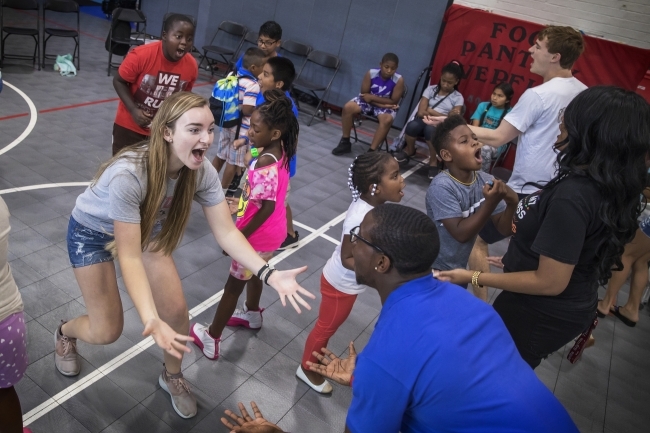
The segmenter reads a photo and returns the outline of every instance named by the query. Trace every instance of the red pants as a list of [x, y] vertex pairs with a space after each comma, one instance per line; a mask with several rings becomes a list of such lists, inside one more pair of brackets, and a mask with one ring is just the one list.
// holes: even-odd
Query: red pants
[[316, 324], [308, 336], [302, 358], [302, 367], [306, 370], [310, 370], [305, 362], [310, 361], [316, 363], [319, 361], [312, 354], [313, 351], [320, 353], [322, 347], [327, 347], [329, 340], [348, 317], [356, 300], [357, 295], [350, 295], [339, 291], [330, 284], [322, 274], [321, 276], [321, 290], [322, 298], [319, 311], [319, 316]]

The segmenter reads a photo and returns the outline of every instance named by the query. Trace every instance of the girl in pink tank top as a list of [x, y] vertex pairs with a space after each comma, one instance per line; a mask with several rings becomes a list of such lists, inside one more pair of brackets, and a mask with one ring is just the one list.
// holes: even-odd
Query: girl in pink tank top
[[[289, 178], [289, 162], [296, 152], [299, 126], [296, 118], [292, 112], [292, 101], [280, 90], [274, 89], [264, 93], [266, 102], [258, 107], [252, 114], [248, 138], [250, 142], [253, 158], [249, 164], [247, 178], [238, 207], [236, 226], [244, 235], [262, 258], [269, 260], [285, 239], [286, 235], [286, 217], [285, 202]], [[223, 295], [211, 325], [207, 327], [197, 323], [191, 326], [191, 335], [208, 359], [218, 359], [221, 337], [224, 326], [242, 326], [253, 329], [259, 329], [262, 325], [262, 310], [259, 305], [263, 284], [259, 277], [233, 259]], [[236, 309], [238, 299], [246, 285], [247, 289], [246, 301], [241, 309]]]

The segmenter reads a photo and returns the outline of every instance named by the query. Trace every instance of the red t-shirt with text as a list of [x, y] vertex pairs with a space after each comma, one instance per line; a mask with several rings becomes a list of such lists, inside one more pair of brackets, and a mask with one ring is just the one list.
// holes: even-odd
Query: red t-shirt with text
[[[154, 115], [166, 97], [179, 91], [191, 91], [198, 76], [198, 65], [193, 56], [186, 54], [177, 62], [171, 62], [166, 59], [162, 51], [162, 42], [156, 42], [136, 47], [128, 53], [119, 68], [118, 72], [121, 78], [130, 83], [130, 90], [137, 105], [142, 109]], [[140, 127], [133, 119], [124, 103], [120, 100], [118, 106], [115, 122], [118, 125], [143, 135], [150, 135], [149, 129]]]

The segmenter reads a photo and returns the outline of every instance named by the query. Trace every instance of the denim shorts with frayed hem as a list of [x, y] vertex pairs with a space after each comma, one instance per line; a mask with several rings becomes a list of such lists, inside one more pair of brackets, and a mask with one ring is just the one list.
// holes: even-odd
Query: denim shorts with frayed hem
[[67, 235], [67, 245], [70, 262], [73, 268], [82, 267], [114, 260], [111, 253], [105, 249], [106, 245], [115, 238], [109, 234], [96, 231], [89, 228], [79, 223], [71, 216], [69, 223]]

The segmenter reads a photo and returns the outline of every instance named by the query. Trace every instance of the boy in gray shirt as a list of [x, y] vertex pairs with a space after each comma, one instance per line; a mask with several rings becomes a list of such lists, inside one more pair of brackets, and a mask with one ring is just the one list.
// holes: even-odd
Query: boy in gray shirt
[[[432, 142], [438, 156], [444, 161], [447, 168], [433, 179], [427, 192], [426, 199], [427, 214], [438, 226], [440, 241], [440, 252], [432, 267], [437, 270], [448, 270], [466, 267], [477, 234], [490, 218], [501, 233], [510, 236], [512, 219], [518, 203], [518, 195], [502, 182], [481, 171], [481, 144], [460, 115], [449, 116], [436, 130]], [[482, 299], [487, 300], [487, 288], [475, 288], [476, 295]]]

